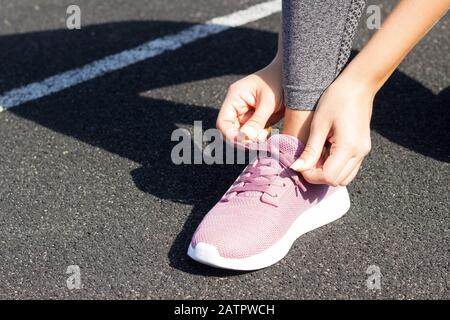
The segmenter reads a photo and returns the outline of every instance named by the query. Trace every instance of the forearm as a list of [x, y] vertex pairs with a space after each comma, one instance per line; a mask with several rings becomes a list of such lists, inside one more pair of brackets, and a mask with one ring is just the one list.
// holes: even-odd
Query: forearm
[[342, 73], [339, 78], [350, 80], [350, 82], [361, 84], [372, 89], [375, 94], [378, 91], [396, 68], [411, 50], [425, 35], [431, 28], [446, 12], [450, 6], [450, 0], [401, 0], [400, 2], [388, 17], [381, 27]]

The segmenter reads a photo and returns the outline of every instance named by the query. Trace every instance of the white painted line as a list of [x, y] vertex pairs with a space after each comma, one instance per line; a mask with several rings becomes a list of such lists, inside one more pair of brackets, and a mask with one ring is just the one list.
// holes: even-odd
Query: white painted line
[[0, 112], [33, 100], [41, 98], [103, 75], [107, 73], [121, 69], [136, 63], [156, 56], [170, 50], [174, 50], [202, 38], [219, 33], [230, 28], [241, 26], [268, 16], [281, 10], [281, 0], [271, 0], [228, 15], [214, 18], [202, 24], [198, 24], [183, 30], [178, 33], [162, 37], [145, 43], [132, 49], [126, 50], [116, 54], [110, 55], [78, 68], [74, 69], [52, 76], [41, 81], [32, 83], [19, 88], [13, 89], [0, 95]]

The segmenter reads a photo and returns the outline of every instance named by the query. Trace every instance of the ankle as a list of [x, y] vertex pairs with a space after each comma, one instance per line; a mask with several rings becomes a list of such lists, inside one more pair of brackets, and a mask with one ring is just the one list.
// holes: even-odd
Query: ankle
[[310, 127], [314, 112], [313, 111], [297, 110], [286, 108], [283, 127], [282, 132], [284, 134], [293, 136], [297, 138], [304, 143], [308, 140], [310, 129]]

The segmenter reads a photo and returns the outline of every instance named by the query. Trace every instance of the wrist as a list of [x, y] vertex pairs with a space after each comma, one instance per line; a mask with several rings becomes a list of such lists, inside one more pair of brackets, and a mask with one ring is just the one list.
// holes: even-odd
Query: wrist
[[283, 58], [281, 53], [279, 52], [277, 52], [277, 53], [273, 59], [270, 64], [271, 64], [275, 65], [281, 69], [282, 67], [282, 60]]
[[335, 80], [332, 85], [336, 85], [336, 86], [346, 90], [350, 90], [350, 92], [357, 92], [374, 97], [379, 90], [382, 86], [384, 82], [376, 77], [371, 76], [371, 75], [366, 73], [362, 70], [358, 68], [353, 68], [349, 65]]
[[282, 60], [278, 55], [274, 57], [274, 58], [269, 64], [262, 69], [257, 72], [257, 73], [268, 74], [272, 74], [281, 77], [282, 69]]
[[331, 95], [334, 100], [342, 101], [343, 104], [352, 105], [358, 108], [367, 109], [370, 115], [373, 105], [373, 101], [376, 94], [378, 90], [376, 86], [375, 86], [369, 82], [362, 81], [357, 77], [353, 77], [348, 74], [341, 74], [329, 87], [325, 93]]
[[395, 66], [390, 66], [393, 64], [388, 63], [383, 60], [377, 61], [373, 52], [363, 50], [348, 64], [338, 77], [342, 82], [350, 84], [362, 89], [367, 92], [371, 92], [374, 96], [378, 92], [395, 69]]

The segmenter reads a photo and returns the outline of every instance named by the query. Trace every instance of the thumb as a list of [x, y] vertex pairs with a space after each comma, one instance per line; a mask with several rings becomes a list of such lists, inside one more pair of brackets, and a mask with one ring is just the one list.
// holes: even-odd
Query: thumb
[[296, 171], [302, 171], [307, 170], [313, 168], [315, 164], [319, 161], [325, 143], [329, 132], [330, 127], [326, 124], [322, 124], [318, 126], [311, 126], [310, 134], [308, 140], [302, 153], [299, 159], [298, 159], [289, 167]]
[[269, 97], [262, 95], [260, 100], [258, 101], [253, 114], [244, 124], [241, 129], [241, 133], [245, 135], [249, 139], [253, 141], [259, 140], [260, 135], [264, 133], [263, 131], [269, 119], [274, 112], [275, 108], [275, 102], [271, 102], [271, 100]]

